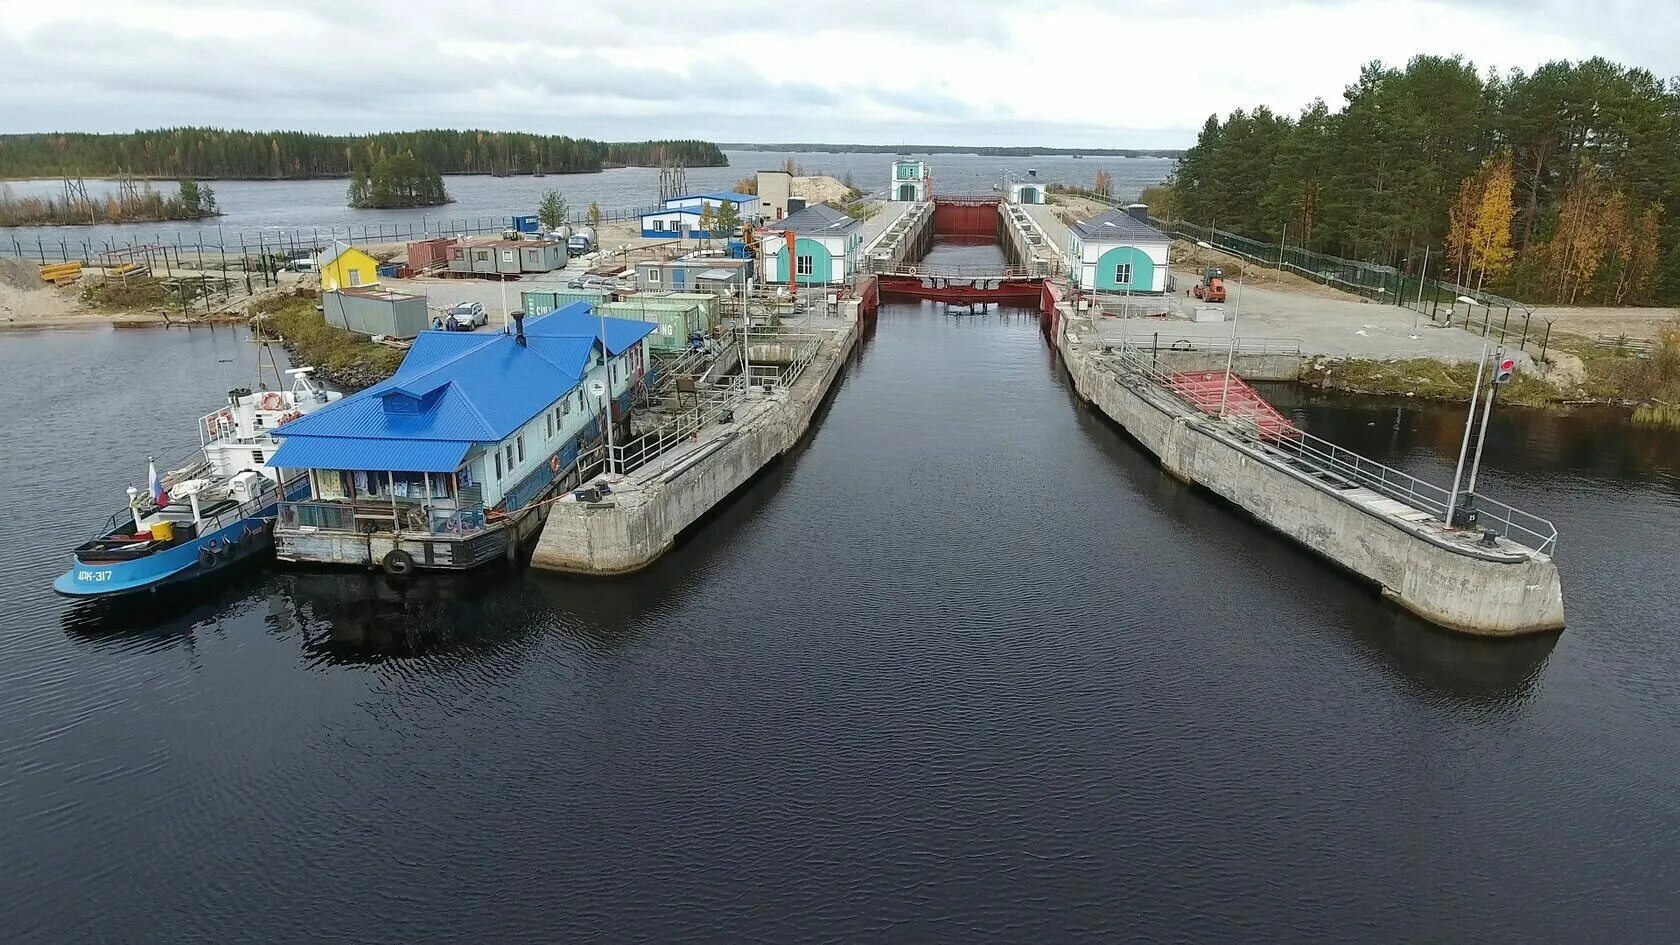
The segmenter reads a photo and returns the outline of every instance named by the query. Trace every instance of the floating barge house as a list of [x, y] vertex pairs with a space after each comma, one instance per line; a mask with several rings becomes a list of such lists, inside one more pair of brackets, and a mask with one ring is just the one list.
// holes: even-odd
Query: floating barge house
[[308, 473], [308, 497], [281, 503], [275, 534], [276, 556], [283, 561], [376, 566], [398, 575], [417, 568], [463, 570], [513, 554], [546, 518], [545, 498], [579, 483], [590, 462], [586, 454], [602, 434], [610, 390], [613, 422], [625, 428], [632, 395], [647, 369], [645, 338], [657, 327], [647, 322], [597, 317], [582, 301], [529, 320], [516, 314], [514, 334], [422, 332], [393, 377], [275, 430], [281, 444], [270, 465]]

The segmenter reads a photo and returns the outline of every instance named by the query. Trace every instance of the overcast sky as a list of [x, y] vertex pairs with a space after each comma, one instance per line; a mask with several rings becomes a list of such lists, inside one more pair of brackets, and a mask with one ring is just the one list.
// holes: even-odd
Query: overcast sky
[[1261, 103], [1292, 113], [1317, 96], [1336, 105], [1362, 61], [1402, 62], [1415, 53], [1464, 54], [1482, 68], [1530, 68], [1549, 59], [1601, 55], [1669, 77], [1680, 73], [1680, 0], [1144, 0], [1038, 3], [1022, 0], [846, 0], [834, 3], [641, 0], [459, 0], [451, 3], [288, 0], [240, 3], [206, 0], [0, 0], [0, 131], [114, 131], [178, 124], [335, 132], [464, 126], [568, 134], [613, 140], [687, 136], [724, 141], [1005, 144], [1087, 147], [1184, 147], [1208, 114]]

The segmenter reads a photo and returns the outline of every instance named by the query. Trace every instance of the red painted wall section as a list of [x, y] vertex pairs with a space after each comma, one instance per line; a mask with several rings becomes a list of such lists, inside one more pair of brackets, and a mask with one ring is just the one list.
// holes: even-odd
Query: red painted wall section
[[1001, 198], [936, 198], [934, 200], [934, 231], [937, 236], [961, 236], [995, 238], [998, 231]]

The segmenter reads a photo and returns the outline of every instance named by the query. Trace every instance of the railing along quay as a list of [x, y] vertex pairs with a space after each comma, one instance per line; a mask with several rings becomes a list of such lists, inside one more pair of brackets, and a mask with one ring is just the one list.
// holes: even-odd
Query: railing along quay
[[[1291, 425], [1282, 431], [1262, 427], [1260, 417], [1241, 410], [1227, 411], [1225, 416], [1209, 415], [1175, 389], [1174, 372], [1161, 369], [1150, 349], [1124, 341], [1104, 346], [1118, 374], [1130, 377], [1205, 417], [1220, 423], [1220, 429], [1259, 450], [1291, 465], [1316, 471], [1368, 489], [1427, 515], [1430, 522], [1447, 529], [1450, 490], [1398, 470]], [[1555, 555], [1559, 535], [1555, 525], [1548, 520], [1477, 493], [1471, 498], [1478, 515], [1477, 526], [1547, 555]]]

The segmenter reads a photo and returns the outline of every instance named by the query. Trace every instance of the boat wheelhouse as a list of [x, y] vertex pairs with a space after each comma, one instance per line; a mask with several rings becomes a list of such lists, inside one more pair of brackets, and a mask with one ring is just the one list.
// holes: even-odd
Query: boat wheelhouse
[[193, 460], [160, 476], [151, 464], [147, 490], [128, 487], [129, 507], [113, 514], [97, 536], [73, 549], [74, 566], [53, 583], [55, 592], [72, 597], [110, 597], [174, 585], [207, 576], [271, 547], [269, 524], [283, 495], [297, 497], [307, 482], [301, 475], [282, 482], [280, 471], [269, 463], [280, 445], [272, 434], [281, 424], [326, 406], [342, 396], [316, 385], [308, 367], [286, 371], [293, 379], [289, 391], [232, 389], [226, 406], [199, 419], [200, 448]]
[[290, 422], [279, 431], [282, 444], [273, 464], [306, 476], [307, 496], [282, 503], [275, 532], [277, 557], [284, 561], [377, 566], [397, 575], [416, 568], [466, 570], [513, 553], [544, 521], [548, 496], [577, 484], [592, 470], [591, 447], [603, 437], [605, 417], [624, 427], [632, 398], [646, 371], [645, 337], [656, 327], [650, 323], [591, 315], [587, 303], [575, 303], [529, 320], [516, 313], [514, 333], [422, 332], [394, 376], [319, 412]]

